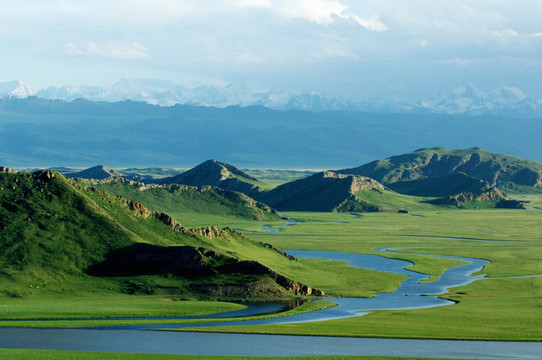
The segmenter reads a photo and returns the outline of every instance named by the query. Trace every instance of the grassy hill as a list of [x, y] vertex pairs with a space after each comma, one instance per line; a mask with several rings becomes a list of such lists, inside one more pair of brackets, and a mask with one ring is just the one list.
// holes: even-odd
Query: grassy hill
[[270, 188], [270, 186], [259, 181], [255, 178], [251, 176], [232, 165], [214, 160], [209, 160], [185, 172], [175, 176], [158, 180], [157, 183], [162, 184], [180, 184], [200, 187], [206, 185], [215, 186], [227, 190], [242, 192], [248, 195], [255, 194]]
[[315, 174], [306, 178], [294, 181], [281, 185], [270, 191], [259, 194], [255, 198], [282, 211], [316, 211], [349, 212], [372, 212], [386, 210], [408, 210], [425, 209], [437, 206], [452, 206], [462, 208], [473, 208], [477, 207], [490, 208], [498, 207], [523, 208], [520, 202], [509, 201], [506, 195], [486, 182], [461, 173], [442, 178], [417, 180], [390, 184], [389, 188], [368, 177], [335, 173], [330, 171]]
[[[532, 161], [506, 155], [491, 153], [477, 147], [463, 150], [452, 150], [441, 147], [419, 149], [414, 152], [374, 161], [359, 167], [341, 170], [337, 173], [358, 175], [370, 177], [399, 191], [415, 195], [423, 195], [440, 196], [443, 192], [448, 193], [456, 191], [464, 192], [473, 187], [483, 186], [471, 178], [480, 180], [505, 191], [522, 192], [542, 192], [542, 164]], [[462, 173], [470, 178], [455, 174]], [[463, 182], [459, 187], [457, 181]], [[433, 179], [425, 182], [420, 180]], [[469, 189], [462, 189], [463, 185]]]
[[225, 190], [210, 186], [195, 187], [184, 185], [163, 185], [145, 184], [118, 178], [106, 179], [108, 180], [96, 181], [80, 180], [80, 183], [116, 196], [122, 196], [130, 200], [140, 202], [152, 210], [165, 212], [182, 222], [184, 218], [197, 214], [201, 216], [210, 215], [218, 215], [226, 217], [234, 217], [258, 221], [281, 219], [276, 211], [268, 206], [251, 198], [243, 193]]
[[284, 184], [268, 192], [257, 195], [258, 199], [280, 210], [293, 211], [379, 211], [378, 205], [370, 204], [354, 194], [362, 190], [380, 193], [386, 189], [383, 185], [369, 178], [358, 176], [339, 174], [329, 171], [314, 174], [306, 178]]
[[402, 194], [418, 196], [436, 196], [441, 197], [453, 195], [465, 192], [481, 193], [491, 188], [488, 182], [481, 180], [460, 172], [449, 175], [440, 177], [428, 178], [406, 181], [401, 181], [389, 184], [388, 186], [395, 191]]
[[67, 177], [74, 178], [97, 179], [104, 179], [112, 177], [116, 177], [123, 176], [121, 172], [111, 169], [102, 165], [97, 165], [99, 166], [92, 167], [81, 171], [69, 173], [64, 174]]
[[234, 297], [272, 297], [314, 293], [313, 289], [281, 274], [297, 266], [297, 261], [271, 246], [249, 240], [235, 230], [212, 227], [188, 229], [164, 213], [151, 211], [139, 203], [112, 196], [106, 193], [83, 187], [53, 171], [42, 171], [34, 173], [12, 173], [4, 168], [0, 175], [0, 226], [2, 236], [0, 240], [0, 293], [15, 296], [25, 296], [46, 291], [69, 293], [102, 291], [106, 290], [129, 293], [163, 293]]

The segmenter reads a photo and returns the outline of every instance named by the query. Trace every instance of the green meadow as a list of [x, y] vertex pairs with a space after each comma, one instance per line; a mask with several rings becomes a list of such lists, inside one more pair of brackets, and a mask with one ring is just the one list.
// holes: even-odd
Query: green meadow
[[[411, 261], [413, 270], [431, 275], [434, 280], [447, 268], [459, 264], [458, 260], [423, 256], [423, 254], [436, 254], [483, 258], [492, 261], [481, 272], [487, 278], [465, 286], [455, 288], [442, 297], [457, 301], [456, 305], [429, 309], [374, 312], [362, 317], [313, 323], [258, 326], [234, 326], [226, 328], [209, 328], [208, 331], [223, 331], [340, 336], [362, 336], [424, 338], [514, 340], [542, 340], [542, 314], [540, 310], [542, 295], [542, 277], [514, 277], [542, 274], [542, 211], [538, 210], [542, 203], [539, 194], [522, 197], [529, 202], [526, 210], [488, 209], [469, 210], [441, 209], [422, 210], [409, 214], [389, 212], [354, 214], [326, 213], [290, 213], [282, 214], [303, 223], [284, 226], [285, 220], [278, 220], [258, 222], [238, 219], [231, 225], [244, 231], [245, 235], [257, 242], [266, 242], [283, 249], [322, 250], [377, 254]], [[191, 300], [173, 301], [166, 296], [109, 295], [100, 293], [94, 297], [64, 298], [61, 294], [38, 297], [18, 298], [0, 296], [0, 306], [4, 318], [43, 318], [127, 316], [161, 316], [168, 314], [178, 316], [236, 309], [239, 305]], [[269, 258], [268, 263], [279, 268], [280, 272], [318, 289], [324, 290], [328, 296], [371, 296], [381, 292], [394, 291], [404, 277], [400, 275], [353, 268], [340, 261], [302, 259], [288, 268]], [[393, 246], [394, 251], [383, 254], [374, 249]], [[266, 226], [283, 231], [275, 234], [261, 228]], [[246, 256], [259, 256], [258, 248], [254, 247]], [[192, 225], [203, 225], [208, 220], [203, 218]], [[217, 248], [233, 245], [217, 242]]]
[[[278, 222], [264, 224], [283, 231], [279, 233], [266, 232], [253, 226], [247, 234], [254, 239], [263, 240], [283, 249], [321, 250], [376, 254], [408, 260], [414, 263], [409, 269], [431, 275], [434, 280], [448, 267], [460, 264], [457, 260], [423, 256], [423, 254], [435, 254], [482, 258], [492, 261], [480, 273], [487, 278], [467, 285], [451, 289], [443, 298], [455, 301], [456, 305], [417, 310], [380, 311], [361, 317], [308, 324], [292, 324], [257, 326], [235, 326], [220, 328], [196, 329], [200, 331], [220, 331], [256, 333], [324, 335], [336, 336], [387, 337], [540, 341], [542, 337], [542, 277], [529, 277], [542, 274], [542, 199], [539, 195], [524, 195], [521, 200], [528, 201], [526, 210], [491, 209], [463, 210], [421, 210], [411, 214], [402, 214], [395, 212], [365, 213], [355, 217], [351, 214], [317, 213], [290, 213], [284, 214], [303, 223], [288, 226]], [[296, 275], [311, 286], [329, 289], [329, 294], [348, 296], [325, 283], [336, 276], [331, 269], [327, 278]], [[374, 249], [393, 246], [393, 251], [383, 254]], [[353, 287], [361, 285], [354, 278], [342, 280], [352, 281]]]
[[[207, 240], [206, 245], [242, 260], [258, 259], [274, 270], [313, 288], [324, 291], [331, 301], [311, 302], [281, 315], [285, 316], [332, 306], [333, 297], [370, 297], [379, 293], [395, 291], [405, 276], [350, 267], [343, 261], [304, 259], [287, 262], [261, 243], [271, 244], [278, 249], [321, 250], [380, 255], [407, 260], [414, 264], [408, 269], [430, 275], [429, 282], [438, 279], [445, 270], [462, 262], [458, 260], [424, 256], [431, 254], [481, 258], [491, 261], [478, 275], [484, 275], [485, 279], [452, 289], [441, 297], [455, 301], [455, 305], [427, 309], [378, 311], [356, 318], [308, 323], [273, 325], [245, 325], [182, 330], [305, 335], [531, 341], [542, 341], [542, 278], [532, 275], [542, 275], [542, 195], [515, 195], [525, 202], [526, 210], [506, 209], [460, 209], [430, 205], [424, 198], [406, 197], [390, 197], [390, 207], [408, 206], [410, 213], [402, 213], [392, 210], [370, 213], [341, 213], [289, 212], [257, 221], [231, 213], [204, 214], [193, 209], [173, 211], [170, 215], [185, 226], [228, 226], [243, 232], [246, 237]], [[106, 277], [89, 281], [90, 277], [43, 278], [39, 285], [31, 280], [35, 275], [29, 274], [16, 284], [25, 283], [25, 291], [6, 285], [0, 295], [0, 326], [63, 327], [117, 324], [168, 323], [172, 320], [113, 320], [112, 317], [146, 317], [199, 315], [240, 309], [242, 305], [220, 301], [161, 293], [150, 295], [123, 295], [119, 283]], [[66, 352], [1, 349], [0, 359], [148, 359], [200, 359], [194, 356], [136, 355], [79, 352]], [[143, 238], [162, 233], [160, 241], [167, 244], [177, 241], [152, 221], [134, 220], [114, 206], [114, 202], [98, 192], [87, 195], [116, 219]], [[326, 357], [290, 357], [287, 359], [326, 359]], [[164, 278], [156, 281], [169, 285], [176, 280]], [[101, 318], [105, 320], [60, 320], [61, 319]], [[364, 359], [368, 357], [332, 357], [336, 359]], [[224, 359], [251, 359], [238, 357], [216, 357]], [[384, 254], [379, 248], [393, 248]], [[287, 225], [287, 221], [299, 221], [294, 225]], [[146, 282], [148, 278], [140, 277], [138, 281]], [[281, 232], [269, 232], [270, 227]], [[46, 286], [54, 281], [55, 287]], [[168, 205], [174, 210], [174, 203]]]

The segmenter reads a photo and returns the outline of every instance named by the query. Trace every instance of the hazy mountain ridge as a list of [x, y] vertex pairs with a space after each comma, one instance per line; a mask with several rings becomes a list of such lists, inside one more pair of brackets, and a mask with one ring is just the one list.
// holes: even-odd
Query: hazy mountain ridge
[[188, 168], [207, 159], [217, 158], [244, 168], [262, 168], [319, 169], [344, 168], [416, 149], [422, 144], [462, 148], [480, 146], [497, 153], [509, 154], [542, 162], [542, 121], [538, 119], [524, 119], [493, 116], [463, 116], [459, 115], [374, 113], [350, 111], [327, 111], [317, 112], [296, 110], [280, 111], [262, 107], [237, 107], [217, 108], [182, 105], [163, 107], [130, 101], [114, 103], [77, 100], [70, 102], [29, 97], [24, 99], [4, 98], [0, 100], [0, 162], [11, 167], [53, 167], [66, 166], [87, 167], [105, 163], [112, 167], [155, 167]]
[[207, 85], [190, 88], [164, 80], [148, 79], [121, 79], [112, 86], [106, 88], [86, 85], [76, 86], [50, 87], [42, 89], [35, 88], [19, 81], [0, 82], [0, 97], [10, 97], [25, 98], [31, 96], [54, 100], [72, 101], [79, 98], [95, 101], [116, 102], [129, 100], [164, 106], [170, 106], [178, 104], [219, 107], [238, 106], [262, 106], [278, 110], [289, 110], [293, 109], [313, 111], [336, 110], [393, 112], [404, 112], [408, 113], [427, 112], [446, 114], [459, 114], [472, 115], [495, 114], [518, 117], [533, 117], [542, 116], [542, 97], [535, 95], [528, 96], [518, 87], [504, 86], [488, 92], [483, 92], [470, 83], [452, 90], [436, 94], [429, 98], [416, 101], [407, 101], [393, 97], [367, 100], [327, 96], [314, 91], [304, 92], [292, 89], [274, 89], [263, 91], [254, 91], [244, 83], [234, 82], [224, 86], [215, 86]]

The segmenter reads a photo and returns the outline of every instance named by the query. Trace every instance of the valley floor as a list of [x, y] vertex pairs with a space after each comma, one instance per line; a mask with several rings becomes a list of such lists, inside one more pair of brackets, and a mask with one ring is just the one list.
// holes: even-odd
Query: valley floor
[[[420, 210], [413, 214], [386, 212], [361, 214], [313, 213], [293, 213], [281, 214], [299, 222], [293, 225], [285, 225], [286, 221], [261, 222], [226, 219], [221, 220], [241, 230], [252, 239], [268, 243], [282, 249], [319, 250], [377, 254], [376, 248], [393, 247], [397, 253], [389, 252], [386, 256], [408, 260], [413, 263], [412, 270], [432, 275], [435, 280], [447, 268], [458, 263], [454, 260], [423, 256], [418, 254], [442, 254], [486, 259], [492, 262], [480, 271], [487, 278], [467, 285], [451, 289], [444, 297], [458, 303], [454, 305], [421, 310], [379, 311], [362, 317], [305, 324], [292, 324], [257, 326], [241, 326], [205, 329], [211, 331], [339, 336], [498, 340], [542, 341], [542, 313], [540, 309], [542, 294], [542, 277], [532, 276], [542, 274], [542, 197], [538, 195], [522, 197], [528, 202], [526, 210], [493, 209], [473, 210]], [[282, 268], [281, 272], [315, 288], [323, 290], [329, 295], [346, 297], [371, 296], [378, 292], [394, 291], [402, 277], [387, 273], [379, 273], [351, 268], [342, 263], [320, 260], [301, 260], [302, 267]], [[25, 306], [35, 303], [35, 313], [55, 311], [49, 307], [40, 307], [38, 299], [16, 299], [0, 296], [0, 309], [21, 306], [21, 314], [3, 312], [3, 318], [22, 316]], [[36, 359], [56, 358], [63, 359], [73, 358], [71, 353], [60, 353], [38, 352]], [[31, 353], [8, 349], [0, 358], [21, 359]], [[76, 358], [101, 359], [103, 355], [81, 354]], [[193, 218], [194, 225], [204, 225], [208, 219]], [[109, 315], [116, 316], [120, 312], [111, 305]], [[205, 303], [194, 302], [201, 312], [205, 310]], [[199, 357], [171, 357], [171, 359], [196, 359]], [[314, 273], [306, 272], [307, 268], [320, 269]], [[182, 312], [198, 310], [196, 305], [193, 309], [185, 308]], [[173, 316], [185, 305], [170, 312]], [[265, 226], [282, 232], [269, 232]], [[345, 359], [363, 359], [363, 357], [345, 357]], [[100, 311], [109, 312], [107, 305]], [[112, 358], [124, 359], [122, 354]], [[59, 302], [56, 310], [64, 306]], [[57, 316], [66, 316], [59, 311]], [[224, 309], [231, 305], [223, 304]]]

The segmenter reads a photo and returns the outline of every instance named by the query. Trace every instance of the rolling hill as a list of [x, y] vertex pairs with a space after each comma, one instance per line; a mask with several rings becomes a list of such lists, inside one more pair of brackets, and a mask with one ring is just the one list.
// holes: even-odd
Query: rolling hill
[[102, 180], [79, 180], [83, 184], [116, 196], [122, 196], [130, 200], [142, 203], [148, 208], [155, 211], [163, 211], [182, 221], [187, 214], [212, 215], [230, 216], [259, 221], [281, 219], [276, 211], [268, 206], [251, 198], [243, 193], [226, 190], [208, 185], [199, 187], [175, 184], [167, 185], [146, 184], [132, 181], [121, 178], [110, 178]]
[[64, 176], [71, 178], [97, 179], [104, 179], [112, 177], [116, 177], [123, 176], [122, 173], [102, 165], [97, 165], [99, 166], [92, 167], [81, 171], [68, 173], [64, 174]]
[[185, 172], [175, 176], [153, 181], [162, 184], [180, 184], [199, 187], [207, 185], [218, 187], [225, 190], [236, 191], [249, 195], [264, 191], [269, 185], [262, 183], [255, 178], [249, 175], [232, 165], [214, 160], [208, 160], [193, 168]]
[[461, 150], [452, 150], [441, 147], [418, 149], [411, 153], [395, 156], [382, 160], [377, 160], [355, 168], [338, 170], [337, 173], [367, 176], [395, 189], [412, 195], [439, 196], [442, 191], [449, 193], [453, 187], [457, 186], [456, 192], [461, 190], [458, 181], [468, 188], [487, 186], [481, 183], [477, 185], [476, 180], [485, 182], [490, 186], [506, 191], [519, 191], [536, 192], [542, 190], [542, 164], [532, 161], [506, 155], [491, 153], [478, 147]]
[[330, 171], [316, 173], [309, 177], [281, 185], [268, 192], [258, 194], [256, 198], [277, 209], [287, 211], [379, 211], [379, 207], [373, 203], [368, 203], [354, 194], [362, 190], [378, 193], [382, 193], [389, 190], [379, 183], [366, 177], [359, 176], [338, 174]]
[[322, 294], [282, 274], [292, 267], [300, 266], [295, 259], [268, 245], [251, 241], [235, 230], [210, 227], [188, 229], [165, 213], [151, 211], [139, 203], [81, 186], [54, 171], [41, 171], [33, 173], [14, 173], [4, 167], [0, 173], [0, 227], [2, 236], [0, 240], [0, 288], [2, 294], [21, 296], [43, 291], [70, 293], [101, 290], [131, 293], [163, 293], [188, 294], [196, 296], [212, 296], [218, 294], [235, 298], [286, 296], [290, 294]]

